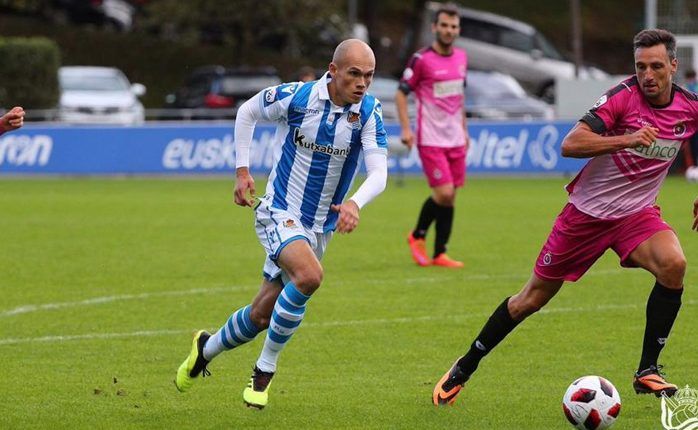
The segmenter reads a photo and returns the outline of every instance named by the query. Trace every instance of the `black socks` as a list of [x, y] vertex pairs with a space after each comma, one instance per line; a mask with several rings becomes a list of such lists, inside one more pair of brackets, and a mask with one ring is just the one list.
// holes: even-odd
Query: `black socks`
[[677, 290], [667, 288], [657, 282], [649, 296], [646, 309], [646, 325], [641, 358], [638, 371], [639, 372], [648, 368], [652, 365], [656, 366], [659, 355], [666, 342], [681, 305], [681, 297], [683, 289]]
[[424, 239], [431, 223], [433, 222], [437, 215], [438, 207], [439, 207], [430, 195], [424, 203], [420, 212], [417, 224], [415, 228], [412, 233], [413, 237], [417, 239]]
[[469, 351], [458, 361], [458, 365], [465, 374], [469, 376], [476, 370], [481, 359], [499, 344], [519, 323], [513, 320], [508, 310], [509, 296], [500, 304], [490, 317], [475, 340], [472, 344]]
[[417, 224], [412, 233], [413, 237], [417, 239], [424, 239], [432, 222], [436, 219], [435, 231], [436, 229], [436, 236], [433, 256], [435, 257], [446, 251], [446, 245], [450, 237], [453, 222], [454, 208], [449, 206], [440, 206], [430, 196], [424, 203], [420, 212]]
[[450, 237], [453, 221], [454, 208], [445, 206], [437, 206], [438, 210], [436, 218], [436, 223], [435, 228], [436, 234], [433, 257], [436, 257], [440, 254], [446, 252], [446, 244]]

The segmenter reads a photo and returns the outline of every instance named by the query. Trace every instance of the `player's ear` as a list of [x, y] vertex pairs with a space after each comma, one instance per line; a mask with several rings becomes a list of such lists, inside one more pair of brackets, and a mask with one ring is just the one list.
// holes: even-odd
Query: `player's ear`
[[329, 73], [334, 80], [338, 69], [336, 64], [333, 62], [332, 61], [329, 65]]

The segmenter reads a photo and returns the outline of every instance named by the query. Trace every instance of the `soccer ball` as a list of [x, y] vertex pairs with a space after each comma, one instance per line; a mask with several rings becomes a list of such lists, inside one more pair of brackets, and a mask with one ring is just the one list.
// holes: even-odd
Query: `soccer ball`
[[691, 166], [686, 169], [685, 173], [685, 177], [688, 182], [698, 182], [698, 167], [696, 166]]
[[611, 382], [602, 377], [596, 376], [585, 376], [578, 379], [571, 384], [564, 395], [562, 405], [565, 416], [573, 426], [581, 430], [601, 430], [609, 428], [615, 421], [620, 413], [621, 405], [620, 395]]

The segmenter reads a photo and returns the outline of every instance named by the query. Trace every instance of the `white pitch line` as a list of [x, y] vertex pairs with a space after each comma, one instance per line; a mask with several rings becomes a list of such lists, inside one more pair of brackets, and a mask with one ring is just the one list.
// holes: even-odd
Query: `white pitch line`
[[[96, 297], [77, 301], [22, 305], [8, 310], [0, 311], [0, 318], [42, 311], [85, 306], [89, 306], [123, 301], [149, 299], [155, 297], [167, 297], [237, 291], [258, 288], [255, 286], [233, 286], [229, 287], [207, 288], [145, 293], [116, 295]], [[406, 278], [403, 283], [410, 284], [443, 282], [448, 279], [456, 281], [469, 281], [503, 279], [527, 279], [529, 275], [513, 274], [473, 274], [473, 275], [445, 277], [428, 277]], [[585, 276], [611, 275], [626, 272], [620, 269], [594, 271]], [[382, 279], [366, 280], [364, 283], [372, 284], [386, 282]], [[347, 281], [338, 281], [331, 284], [338, 285], [347, 285]]]
[[[10, 338], [0, 339], [0, 346], [29, 343], [50, 342], [54, 343], [81, 340], [97, 340], [121, 338], [179, 335], [194, 332], [194, 329], [187, 330], [163, 329], [165, 330], [147, 330], [124, 333], [92, 333], [77, 335], [60, 335], [24, 338]], [[313, 323], [309, 322], [302, 326], [306, 328], [320, 328], [373, 325], [399, 324], [450, 320], [462, 320], [470, 318], [487, 318], [491, 313], [480, 312], [456, 315], [429, 315], [414, 317], [380, 318], [381, 319], [330, 321]], [[562, 313], [597, 312], [612, 310], [620, 310], [644, 308], [644, 303], [612, 305], [612, 304], [587, 307], [571, 307], [549, 308], [544, 309], [538, 312], [543, 314]], [[698, 304], [696, 300], [684, 301], [683, 306], [692, 306]]]
[[147, 299], [154, 297], [187, 296], [185, 295], [208, 294], [244, 290], [253, 287], [237, 286], [232, 286], [228, 287], [208, 288], [146, 293], [105, 296], [77, 301], [40, 304], [34, 304], [24, 305], [8, 310], [0, 312], [0, 317], [4, 317], [40, 311], [83, 306], [87, 306], [122, 301]]

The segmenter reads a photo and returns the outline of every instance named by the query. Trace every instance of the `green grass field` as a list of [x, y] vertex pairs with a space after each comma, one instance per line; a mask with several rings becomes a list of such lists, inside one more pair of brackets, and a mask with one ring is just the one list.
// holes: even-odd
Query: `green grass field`
[[[545, 309], [522, 324], [481, 365], [454, 407], [437, 409], [429, 403], [433, 384], [466, 348], [501, 299], [516, 292], [530, 274], [534, 260], [566, 198], [563, 179], [472, 179], [460, 195], [449, 253], [468, 262], [465, 271], [418, 267], [411, 262], [404, 238], [429, 190], [422, 179], [412, 178], [401, 188], [392, 180], [387, 191], [363, 211], [359, 229], [351, 235], [335, 236], [324, 259], [325, 281], [310, 302], [304, 323], [283, 352], [268, 406], [263, 412], [244, 407], [241, 394], [263, 341], [262, 334], [252, 343], [219, 357], [209, 366], [213, 376], [199, 381], [190, 393], [179, 394], [172, 383], [175, 371], [188, 352], [195, 328], [217, 329], [235, 309], [250, 302], [260, 283], [263, 252], [253, 231], [253, 212], [232, 204], [232, 181], [220, 179], [45, 179], [0, 181], [0, 356], [0, 428], [237, 429], [388, 429], [569, 429], [559, 403], [569, 383], [583, 374], [602, 374], [616, 385], [624, 403], [615, 429], [660, 429], [660, 400], [634, 394], [630, 382], [638, 361], [644, 325], [644, 307], [654, 279], [644, 271], [620, 269], [616, 255], [609, 251], [579, 283], [567, 285]], [[681, 178], [669, 178], [659, 198], [665, 218], [677, 230], [689, 262], [684, 305], [662, 359], [671, 381], [698, 387], [695, 335], [698, 323], [695, 262], [698, 258], [698, 236], [690, 231], [692, 202], [697, 190]]]

